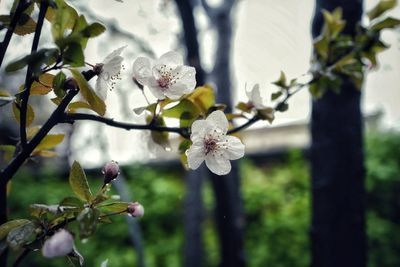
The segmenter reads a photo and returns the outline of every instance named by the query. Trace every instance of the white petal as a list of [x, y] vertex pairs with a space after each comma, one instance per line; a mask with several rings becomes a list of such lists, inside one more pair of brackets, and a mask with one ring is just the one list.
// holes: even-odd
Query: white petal
[[218, 110], [213, 112], [205, 119], [212, 124], [216, 126], [224, 132], [222, 133], [226, 133], [228, 129], [228, 121], [225, 115], [222, 111]]
[[108, 63], [103, 65], [103, 70], [101, 71], [106, 71], [110, 73], [111, 76], [113, 76], [120, 72], [123, 59], [121, 56], [117, 56], [117, 57], [112, 58]]
[[[182, 84], [185, 86], [184, 93], [189, 93], [194, 90], [194, 89], [196, 85], [196, 71], [194, 67], [186, 66], [180, 66], [174, 70], [174, 74], [178, 75], [177, 84]], [[178, 74], [175, 73], [180, 73]]]
[[109, 61], [118, 56], [120, 56], [121, 52], [127, 47], [126, 45], [124, 46], [119, 48], [115, 50], [111, 53], [103, 60], [103, 64], [108, 64]]
[[148, 87], [150, 91], [153, 95], [155, 97], [160, 100], [164, 99], [165, 98], [164, 89], [159, 86], [157, 80], [156, 81], [154, 77], [149, 77], [146, 82]]
[[164, 54], [156, 61], [155, 65], [166, 65], [166, 66], [174, 68], [178, 66], [183, 65], [183, 60], [182, 56], [178, 53], [174, 51], [171, 51]]
[[133, 65], [133, 76], [140, 84], [144, 85], [148, 85], [148, 78], [152, 76], [151, 63], [150, 59], [144, 57], [140, 57], [135, 60], [135, 61]]
[[164, 90], [164, 94], [169, 98], [174, 100], [178, 99], [184, 95], [187, 88], [185, 85], [181, 84], [173, 84]]
[[235, 160], [240, 158], [244, 156], [244, 152], [245, 148], [243, 144], [240, 139], [234, 136], [226, 136], [227, 142], [227, 148], [224, 153], [227, 158], [231, 160]]
[[205, 120], [201, 119], [193, 122], [191, 128], [191, 139], [196, 138], [194, 137], [199, 136], [202, 138], [204, 137], [204, 133], [206, 132], [209, 127], [209, 123]]
[[192, 145], [186, 152], [188, 163], [189, 168], [194, 170], [198, 168], [201, 165], [205, 158], [205, 155], [203, 146], [200, 146], [193, 144]]
[[108, 82], [101, 76], [103, 75], [99, 75], [96, 81], [95, 87], [96, 93], [102, 100], [105, 100], [107, 96], [108, 88]]
[[210, 154], [207, 155], [205, 160], [206, 162], [207, 167], [211, 170], [210, 171], [218, 175], [225, 175], [229, 173], [231, 169], [231, 165], [229, 160], [223, 157], [217, 155], [215, 156], [210, 153]]

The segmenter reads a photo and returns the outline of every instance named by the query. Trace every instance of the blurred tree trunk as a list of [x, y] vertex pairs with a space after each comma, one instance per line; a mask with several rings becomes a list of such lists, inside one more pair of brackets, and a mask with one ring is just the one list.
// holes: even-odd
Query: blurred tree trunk
[[[184, 206], [184, 254], [183, 258], [184, 262], [183, 266], [188, 267], [199, 267], [203, 266], [203, 252], [202, 231], [203, 211], [202, 194], [203, 178], [206, 173], [203, 165], [200, 168], [194, 171], [187, 172], [185, 177], [186, 187], [186, 194]], [[197, 37], [198, 33], [195, 22], [193, 11], [194, 7], [192, 1], [186, 0], [175, 0], [181, 19], [183, 31], [183, 42], [186, 48], [186, 61], [192, 66], [196, 67], [196, 80], [198, 85], [203, 85], [205, 82], [205, 73], [201, 65], [198, 39]]]
[[[216, 201], [215, 213], [221, 249], [221, 267], [229, 267], [244, 266], [243, 237], [243, 228], [244, 222], [240, 192], [240, 181], [237, 163], [233, 161], [231, 174], [224, 176], [217, 176], [209, 173]], [[228, 105], [230, 111], [232, 102], [231, 91], [232, 86], [231, 73], [231, 57], [232, 27], [232, 9], [237, 1], [231, 0], [225, 0], [220, 7], [210, 7], [206, 1], [202, 1], [203, 6], [217, 32], [218, 42], [214, 67], [210, 76], [217, 89], [217, 101]], [[204, 166], [197, 171], [188, 173], [186, 177], [187, 189], [187, 195], [185, 205], [185, 249], [184, 266], [197, 267], [203, 265], [202, 244], [201, 235], [202, 205], [201, 194], [202, 180], [205, 172]], [[182, 20], [185, 45], [187, 49], [187, 61], [197, 69], [197, 82], [200, 86], [206, 82], [206, 76], [201, 66], [197, 36], [197, 32], [193, 15], [193, 1], [185, 0], [175, 0]]]
[[[339, 95], [330, 90], [320, 99], [313, 101], [312, 106], [311, 132], [312, 136], [311, 155], [312, 197], [312, 223], [311, 230], [312, 260], [311, 267], [366, 267], [365, 203], [364, 175], [363, 128], [362, 114], [360, 108], [360, 92], [349, 80], [345, 79]], [[339, 6], [343, 8], [344, 18], [347, 22], [345, 30], [345, 34], [354, 34], [355, 25], [360, 21], [362, 12], [362, 0], [317, 0], [317, 6], [313, 24], [313, 37], [319, 35], [323, 22], [321, 10], [325, 9], [330, 11]]]
[[[210, 173], [210, 176], [216, 200], [216, 205], [215, 214], [220, 243], [221, 253], [221, 258], [220, 267], [240, 267], [245, 266], [244, 239], [244, 219], [241, 195], [240, 192], [240, 180], [239, 169], [237, 161], [232, 161], [232, 171], [228, 175], [220, 176]], [[233, 87], [231, 63], [232, 53], [232, 43], [233, 31], [232, 16], [236, 1], [234, 0], [226, 0], [218, 7], [210, 7], [205, 0], [202, 2], [208, 16], [217, 34], [217, 48], [215, 52], [215, 58], [214, 67], [211, 74], [211, 79], [215, 84], [217, 91], [217, 101], [221, 103], [227, 104], [227, 112], [232, 111], [232, 97]]]

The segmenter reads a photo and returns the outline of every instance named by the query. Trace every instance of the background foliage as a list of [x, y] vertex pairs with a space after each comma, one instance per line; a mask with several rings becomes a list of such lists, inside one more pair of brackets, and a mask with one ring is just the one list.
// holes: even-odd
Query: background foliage
[[[286, 267], [292, 266], [307, 267], [309, 260], [309, 246], [308, 231], [310, 215], [309, 210], [310, 201], [308, 169], [306, 161], [300, 151], [290, 151], [284, 161], [257, 162], [247, 159], [242, 161], [243, 192], [246, 216], [246, 252], [249, 265], [254, 267], [263, 266]], [[180, 266], [183, 246], [183, 211], [184, 187], [182, 171], [161, 166], [134, 165], [124, 168], [133, 198], [141, 201], [146, 208], [146, 214], [140, 221], [143, 233], [146, 261], [148, 267]], [[400, 266], [400, 260], [397, 253], [400, 248], [400, 216], [399, 212], [400, 202], [398, 197], [400, 189], [400, 133], [396, 132], [368, 134], [366, 142], [367, 158], [366, 162], [367, 172], [368, 206], [369, 267], [381, 267]], [[68, 173], [61, 175], [55, 170], [48, 168], [37, 174], [25, 167], [14, 182], [10, 197], [11, 214], [17, 218], [27, 216], [26, 208], [31, 203], [55, 203], [69, 190]], [[77, 242], [78, 247], [83, 253], [86, 260], [86, 266], [99, 266], [102, 261], [108, 258], [110, 266], [135, 266], [135, 253], [131, 247], [125, 217], [112, 218], [120, 222], [100, 227], [97, 235], [91, 238], [84, 244]], [[216, 266], [219, 257], [217, 240], [212, 219], [213, 198], [211, 188], [207, 185], [203, 192], [206, 205], [204, 221], [206, 258], [206, 266]], [[31, 254], [22, 266], [67, 266], [64, 258], [47, 260], [37, 252]], [[102, 180], [95, 180], [100, 170], [96, 170], [92, 177], [87, 178], [93, 187], [101, 186]], [[26, 184], [34, 185], [27, 188]]]

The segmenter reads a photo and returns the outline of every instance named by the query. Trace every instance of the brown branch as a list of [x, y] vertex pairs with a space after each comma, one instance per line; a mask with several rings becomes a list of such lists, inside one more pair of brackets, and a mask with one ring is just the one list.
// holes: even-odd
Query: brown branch
[[189, 138], [189, 132], [188, 128], [171, 127], [159, 126], [152, 124], [135, 124], [115, 121], [114, 119], [106, 118], [99, 116], [91, 114], [77, 113], [64, 113], [61, 119], [60, 123], [74, 123], [75, 121], [84, 120], [95, 121], [103, 123], [110, 126], [127, 130], [148, 130], [160, 132], [169, 132], [176, 133], [180, 135], [185, 138]]

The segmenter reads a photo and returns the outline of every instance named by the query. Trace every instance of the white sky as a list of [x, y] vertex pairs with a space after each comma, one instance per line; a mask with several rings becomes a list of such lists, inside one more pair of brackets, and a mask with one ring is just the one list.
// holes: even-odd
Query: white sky
[[[269, 82], [276, 80], [281, 69], [291, 78], [298, 77], [308, 70], [311, 51], [310, 23], [312, 19], [314, 0], [241, 0], [237, 7], [235, 17], [235, 31], [233, 51], [234, 80], [238, 98], [245, 99], [244, 85], [251, 86], [255, 83], [259, 83], [266, 89], [265, 94], [270, 94], [273, 89]], [[134, 33], [147, 41], [158, 56], [170, 50], [177, 50], [180, 46], [177, 36], [180, 32], [180, 21], [175, 15], [173, 4], [162, 8], [162, 3], [168, 0], [125, 0], [123, 4], [112, 0], [93, 0], [88, 2], [92, 11], [104, 18], [115, 19], [124, 30]], [[366, 113], [379, 109], [385, 112], [384, 122], [387, 127], [400, 127], [400, 108], [398, 104], [400, 97], [400, 32], [384, 32], [384, 40], [393, 47], [380, 55], [381, 68], [369, 74], [365, 83], [364, 100], [363, 106]], [[78, 132], [95, 137], [99, 130], [108, 136], [110, 150], [108, 155], [101, 155], [78, 149], [85, 145], [86, 138], [79, 139], [75, 145], [77, 157], [87, 164], [95, 164], [107, 158], [112, 158], [121, 162], [146, 159], [146, 140], [137, 133], [103, 127], [94, 129], [92, 125], [85, 126]], [[278, 124], [309, 119], [310, 101], [309, 93], [305, 90], [290, 100], [289, 111], [279, 115], [274, 123]], [[137, 90], [134, 90], [130, 83], [126, 82], [122, 89], [116, 89], [114, 93], [110, 93], [107, 100], [109, 117], [126, 120], [135, 119], [133, 115], [129, 118], [121, 116], [121, 108], [118, 104], [118, 90], [124, 90], [131, 106], [136, 107], [144, 104], [144, 100]], [[203, 55], [206, 69], [211, 66], [213, 58], [214, 35], [202, 10], [196, 10], [197, 23], [200, 29], [201, 50]], [[87, 61], [94, 63], [100, 61], [111, 51], [125, 44], [122, 40], [108, 40], [105, 35], [90, 43], [88, 47]], [[133, 45], [128, 44], [125, 63], [126, 69], [124, 78], [129, 80], [132, 62], [138, 56]], [[367, 0], [365, 5], [368, 10], [378, 0]], [[4, 13], [6, 1], [2, 1], [0, 10]], [[392, 12], [400, 18], [400, 7]]]

